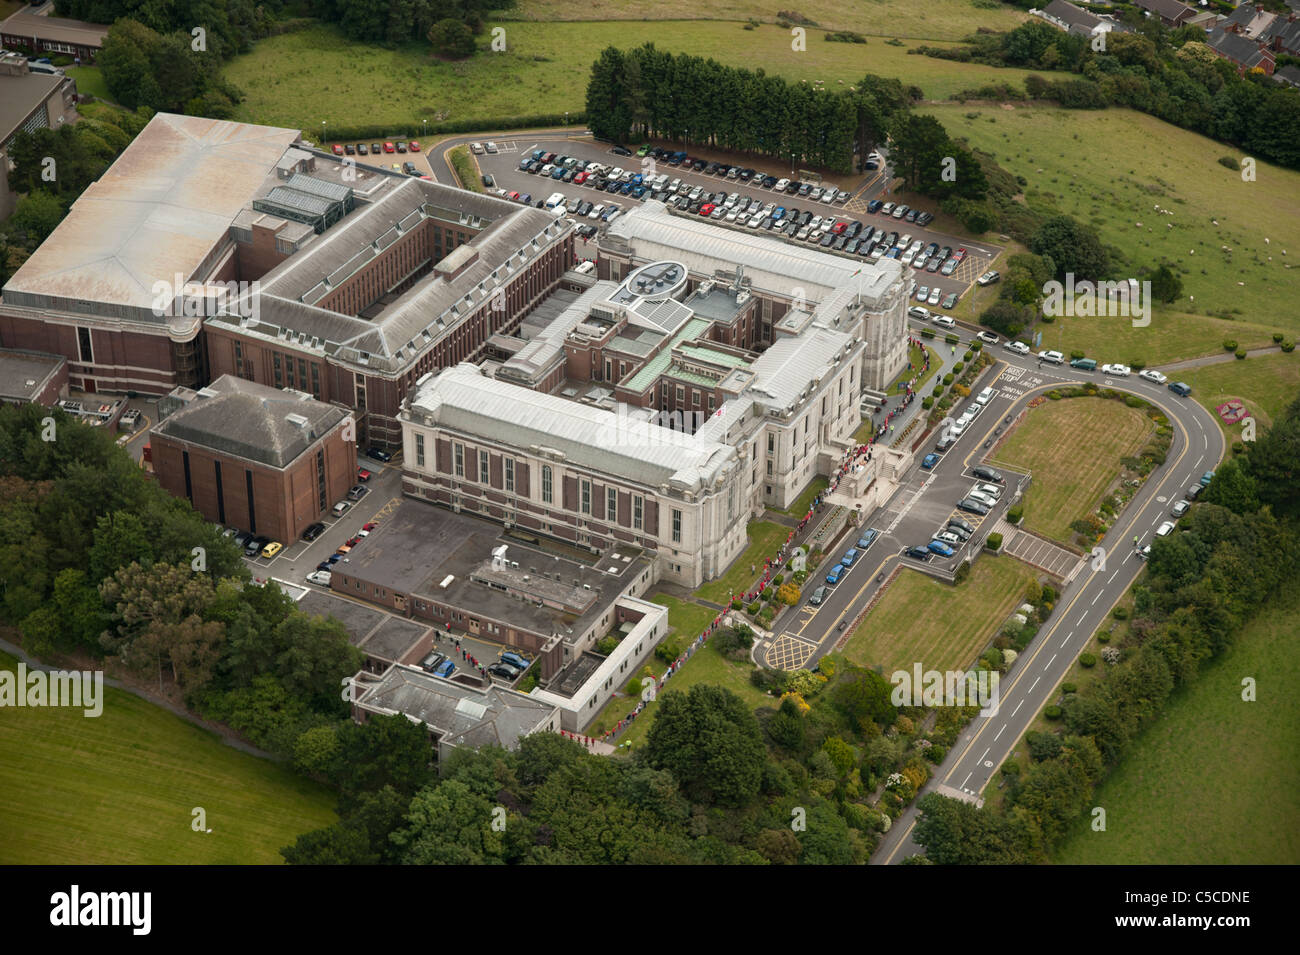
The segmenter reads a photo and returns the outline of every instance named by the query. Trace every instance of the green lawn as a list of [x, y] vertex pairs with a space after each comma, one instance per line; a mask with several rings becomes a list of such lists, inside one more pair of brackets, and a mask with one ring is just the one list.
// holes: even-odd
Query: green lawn
[[1177, 372], [1174, 377], [1193, 386], [1193, 397], [1214, 415], [1225, 435], [1230, 441], [1239, 439], [1242, 432], [1241, 424], [1226, 426], [1215, 412], [1215, 407], [1231, 398], [1242, 398], [1250, 412], [1258, 418], [1259, 425], [1266, 426], [1300, 395], [1300, 355], [1294, 352], [1270, 354]]
[[843, 653], [854, 664], [870, 667], [881, 665], [887, 674], [897, 669], [910, 669], [918, 661], [925, 669], [948, 670], [961, 669], [972, 663], [1005, 619], [1021, 601], [1034, 574], [1028, 566], [1007, 556], [984, 555], [972, 565], [970, 577], [961, 585], [950, 586], [916, 571], [905, 570], [890, 584], [881, 599], [850, 637]]
[[[334, 823], [335, 794], [276, 763], [248, 755], [224, 745], [217, 737], [128, 692], [107, 688], [101, 716], [87, 719], [79, 709], [11, 708], [0, 719], [0, 785], [5, 809], [0, 813], [0, 862], [7, 864], [265, 864], [282, 862], [278, 850], [304, 832]], [[211, 834], [191, 831], [191, 809], [203, 807]], [[0, 668], [16, 669], [15, 658], [0, 653]]]
[[589, 69], [601, 50], [611, 45], [627, 48], [651, 41], [663, 49], [713, 58], [728, 65], [756, 67], [792, 80], [822, 81], [830, 88], [857, 81], [868, 71], [920, 86], [928, 99], [945, 99], [960, 90], [996, 81], [1020, 85], [1029, 72], [906, 55], [907, 51], [874, 38], [866, 45], [824, 42], [817, 31], [809, 31], [807, 52], [793, 51], [790, 34], [772, 25], [746, 32], [738, 22], [690, 21], [505, 22], [507, 50], [498, 54], [487, 50], [463, 62], [434, 60], [427, 44], [409, 44], [395, 50], [352, 42], [328, 25], [260, 40], [252, 51], [226, 64], [223, 75], [247, 94], [235, 118], [316, 132], [324, 119], [331, 125], [364, 123], [418, 125], [422, 119], [455, 121], [476, 117], [502, 117], [583, 110]]
[[758, 578], [762, 571], [763, 562], [774, 555], [789, 534], [790, 529], [780, 524], [764, 521], [753, 521], [747, 526], [748, 546], [721, 577], [704, 584], [696, 590], [694, 595], [698, 598], [725, 605], [730, 595], [745, 592]]
[[998, 451], [995, 462], [1033, 471], [1033, 478], [1023, 498], [1025, 527], [1054, 540], [1069, 543], [1075, 535], [1069, 525], [1091, 512], [1120, 470], [1120, 459], [1140, 452], [1155, 426], [1143, 412], [1114, 400], [1087, 397], [1048, 401], [1030, 411]]
[[[667, 685], [669, 689], [684, 690], [697, 682], [723, 686], [736, 693], [752, 707], [774, 703], [773, 699], [751, 685], [748, 677], [753, 668], [748, 662], [733, 663], [706, 645], [689, 659]], [[669, 608], [670, 631], [681, 637], [684, 646], [693, 641], [713, 619], [716, 612], [702, 606], [682, 601], [666, 595], [656, 595], [651, 601]], [[586, 731], [587, 735], [596, 736], [613, 726], [635, 707], [635, 702], [626, 697], [616, 697], [608, 703]], [[643, 713], [619, 740], [637, 744], [649, 729], [656, 703], [651, 702]], [[656, 676], [662, 676], [667, 666], [653, 657], [649, 663]]]
[[93, 66], [65, 67], [66, 74], [74, 78], [79, 93], [93, 95], [98, 99], [110, 102], [114, 102], [99, 68]]
[[[1043, 334], [1041, 349], [1057, 349], [1067, 355], [1076, 348], [1101, 363], [1117, 362], [1127, 364], [1140, 361], [1151, 367], [1222, 352], [1222, 342], [1227, 339], [1236, 340], [1240, 347], [1248, 349], [1272, 344], [1272, 332], [1282, 330], [1278, 325], [1232, 320], [1167, 311], [1155, 311], [1149, 327], [1135, 328], [1128, 317], [1068, 317], [1036, 326]], [[1028, 336], [1022, 333], [1021, 338], [1029, 342]]]
[[[1300, 278], [1289, 265], [1300, 253], [1300, 172], [1258, 163], [1256, 181], [1243, 183], [1240, 172], [1218, 164], [1220, 157], [1242, 158], [1240, 151], [1138, 112], [1114, 108], [1097, 111], [1063, 110], [1041, 104], [1010, 109], [951, 105], [925, 107], [953, 134], [994, 155], [1002, 166], [1026, 179], [1025, 196], [1035, 205], [1068, 213], [1097, 227], [1103, 241], [1122, 250], [1131, 270], [1169, 260], [1183, 279], [1184, 297], [1178, 308], [1205, 314], [1222, 314], [1281, 330], [1300, 331], [1300, 314], [1284, 304], [1295, 300]], [[1152, 329], [1129, 329], [1117, 343], [1125, 352], [1138, 348], [1161, 319], [1155, 316]]]
[[786, 514], [801, 518], [808, 512], [815, 497], [829, 486], [828, 478], [821, 476], [817, 476], [809, 484], [792, 505], [784, 510]]
[[[1175, 695], [1162, 718], [1130, 746], [1121, 763], [1099, 788], [1091, 804], [1107, 809], [1105, 832], [1092, 832], [1089, 818], [1080, 821], [1053, 861], [1063, 864], [1198, 865], [1270, 864], [1293, 865], [1300, 863], [1300, 764], [1294, 757], [1300, 749], [1300, 698], [1291, 689], [1300, 681], [1300, 596], [1294, 590], [1240, 632], [1233, 648], [1207, 669], [1195, 683]], [[1242, 680], [1249, 675], [1257, 680], [1257, 702], [1242, 702]]]
[[[805, 18], [827, 29], [851, 30], [868, 35], [886, 35], [932, 39], [960, 40], [982, 28], [1008, 30], [1029, 18], [1026, 12], [1001, 4], [986, 4], [978, 7], [969, 0], [931, 0], [923, 4], [900, 0], [807, 0], [792, 7]], [[577, 7], [567, 0], [521, 0], [516, 8], [507, 13], [510, 18], [554, 22], [566, 20], [747, 20], [754, 17], [768, 24], [774, 23], [780, 11], [793, 9], [789, 3], [754, 4], [751, 0], [714, 0], [705, 6], [691, 0], [662, 0], [650, 7], [639, 0], [595, 0]], [[777, 29], [767, 25], [759, 30]]]
[[[909, 347], [908, 357], [913, 367], [902, 372], [888, 390], [888, 394], [897, 394], [903, 391], [902, 385], [908, 382], [924, 366], [925, 354], [921, 348]], [[931, 366], [929, 370], [921, 374], [913, 390], [920, 394], [926, 383], [937, 373], [942, 364], [936, 349], [935, 341], [929, 341], [929, 346], [931, 350]]]

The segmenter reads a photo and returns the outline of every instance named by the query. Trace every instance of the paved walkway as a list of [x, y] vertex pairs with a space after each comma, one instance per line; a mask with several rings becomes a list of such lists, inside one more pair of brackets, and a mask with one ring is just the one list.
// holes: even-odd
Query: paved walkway
[[[1237, 360], [1234, 353], [1225, 351], [1224, 353], [1195, 358], [1154, 367], [1165, 373], [1191, 369], [1233, 361]], [[1249, 350], [1246, 353], [1248, 358], [1281, 352], [1280, 346], [1275, 345], [1267, 347]]]

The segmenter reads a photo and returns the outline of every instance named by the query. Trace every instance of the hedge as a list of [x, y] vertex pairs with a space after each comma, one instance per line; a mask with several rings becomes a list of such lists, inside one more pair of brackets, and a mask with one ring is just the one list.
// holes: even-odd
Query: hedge
[[468, 147], [460, 146], [450, 151], [449, 156], [450, 164], [462, 187], [470, 191], [482, 193], [484, 189], [469, 155]]
[[1237, 350], [1238, 344], [1235, 340], [1225, 340], [1223, 343], [1223, 349], [1226, 351], [1232, 352]]
[[936, 333], [933, 329], [929, 328], [923, 328], [920, 333], [923, 338], [932, 339], [934, 338]]
[[986, 540], [986, 547], [993, 551], [999, 550], [1003, 540], [1003, 536], [999, 533], [991, 533]]
[[1009, 523], [1013, 525], [1018, 525], [1023, 515], [1023, 506], [1018, 503], [1009, 509], [1006, 516]]
[[1097, 659], [1095, 655], [1091, 653], [1081, 653], [1078, 659], [1079, 665], [1087, 669], [1095, 666]]
[[[564, 113], [502, 117], [467, 118], [463, 120], [424, 124], [416, 122], [392, 125], [376, 125], [336, 126], [331, 124], [328, 130], [332, 142], [355, 140], [391, 139], [403, 136], [409, 137], [432, 136], [470, 132], [540, 128], [565, 125]], [[578, 129], [584, 128], [586, 123], [585, 112], [568, 114], [568, 125]], [[304, 138], [312, 139], [316, 131], [304, 131]]]

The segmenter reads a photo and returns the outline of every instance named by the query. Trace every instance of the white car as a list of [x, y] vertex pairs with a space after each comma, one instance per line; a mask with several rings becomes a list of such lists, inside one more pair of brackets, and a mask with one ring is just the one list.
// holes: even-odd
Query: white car
[[1043, 361], [1054, 364], [1063, 364], [1064, 360], [1064, 356], [1061, 352], [1053, 350], [1046, 350], [1039, 353], [1038, 357]]
[[911, 318], [918, 319], [924, 321], [929, 319], [930, 315], [929, 311], [922, 307], [914, 306], [908, 309], [908, 316]]
[[471, 142], [470, 146], [472, 153], [477, 154], [475, 155], [483, 154], [483, 148], [481, 143], [475, 142]]
[[1175, 529], [1175, 523], [1171, 521], [1165, 521], [1157, 529], [1155, 533], [1157, 537], [1161, 537], [1168, 536]]
[[484, 144], [485, 151], [489, 154], [494, 154], [498, 153], [498, 147], [496, 143], [491, 141], [489, 141]]
[[310, 582], [324, 586], [329, 586], [331, 579], [331, 571], [316, 570], [308, 574], [306, 579]]
[[996, 500], [1000, 499], [1002, 489], [996, 485], [988, 483], [982, 483], [975, 486], [974, 491], [984, 494]]
[[1157, 371], [1148, 369], [1145, 369], [1139, 372], [1139, 377], [1151, 382], [1163, 385], [1168, 381], [1167, 376]]
[[934, 315], [931, 320], [934, 325], [945, 328], [950, 329], [955, 327], [955, 322], [951, 317], [939, 314], [940, 315]]
[[997, 502], [993, 497], [978, 491], [971, 491], [966, 497], [972, 499], [982, 504], [991, 509], [996, 506]]
[[607, 206], [600, 204], [593, 207], [588, 214], [588, 219], [599, 219]]
[[998, 344], [999, 340], [998, 336], [993, 332], [985, 330], [978, 333], [977, 338], [983, 342], [992, 345]]
[[1030, 353], [1030, 348], [1026, 343], [1016, 340], [1009, 340], [1002, 346], [1007, 350], [1020, 355], [1026, 355]]
[[1102, 374], [1118, 377], [1127, 377], [1132, 372], [1129, 367], [1122, 364], [1106, 364], [1101, 367]]
[[783, 191], [787, 189], [789, 185], [789, 180], [785, 178], [780, 178], [773, 188], [777, 191]]
[[942, 290], [937, 286], [932, 288], [927, 300], [927, 304], [932, 305], [939, 305], [942, 295]]

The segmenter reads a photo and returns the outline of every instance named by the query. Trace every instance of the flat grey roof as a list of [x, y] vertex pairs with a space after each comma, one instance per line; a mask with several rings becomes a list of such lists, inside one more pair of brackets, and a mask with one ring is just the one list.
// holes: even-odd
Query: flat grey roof
[[21, 8], [0, 24], [0, 33], [19, 35], [25, 37], [36, 37], [40, 39], [94, 47], [101, 47], [109, 29], [108, 25], [96, 24], [82, 21], [35, 14]]
[[10, 349], [0, 349], [0, 398], [11, 399], [25, 402], [33, 399], [53, 373], [67, 361], [61, 356]]
[[60, 87], [67, 80], [66, 76], [33, 72], [22, 75], [0, 75], [0, 145], [5, 144], [32, 112]]

